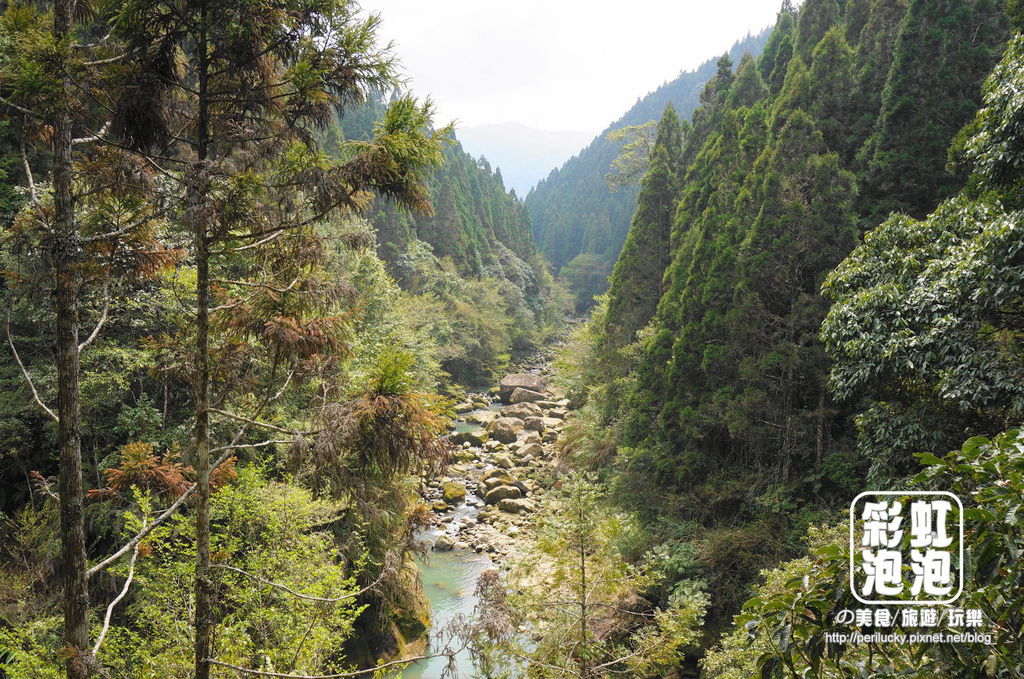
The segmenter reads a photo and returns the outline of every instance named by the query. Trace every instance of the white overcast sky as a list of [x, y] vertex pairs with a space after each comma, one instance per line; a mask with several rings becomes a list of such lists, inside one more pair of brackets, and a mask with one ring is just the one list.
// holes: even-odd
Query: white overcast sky
[[438, 106], [440, 122], [454, 119], [466, 126], [515, 122], [539, 129], [587, 131], [596, 134], [627, 110], [635, 100], [675, 76], [726, 50], [734, 41], [774, 23], [780, 0], [558, 0], [361, 0], [364, 10], [382, 15], [381, 38], [394, 41], [404, 70], [416, 95], [430, 95]]

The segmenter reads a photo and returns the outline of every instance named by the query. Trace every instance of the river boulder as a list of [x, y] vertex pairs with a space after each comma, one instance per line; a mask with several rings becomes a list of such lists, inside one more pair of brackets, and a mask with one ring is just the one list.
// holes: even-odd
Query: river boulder
[[456, 482], [445, 482], [442, 487], [442, 497], [445, 502], [451, 505], [459, 504], [465, 501], [466, 495], [466, 489], [464, 485]]
[[544, 400], [545, 396], [542, 393], [519, 387], [517, 387], [512, 393], [509, 399], [510, 403], [515, 404], [526, 402], [534, 402]]
[[559, 429], [563, 427], [564, 423], [562, 419], [555, 418], [551, 417], [543, 417], [542, 421], [546, 429]]
[[453, 549], [453, 543], [447, 535], [441, 534], [435, 541], [432, 548], [436, 551], [449, 551]]
[[457, 445], [461, 445], [467, 443], [473, 446], [481, 446], [488, 440], [488, 432], [483, 429], [476, 429], [453, 434], [448, 438], [451, 442]]
[[517, 458], [522, 458], [528, 455], [532, 455], [535, 458], [539, 458], [544, 456], [544, 450], [541, 444], [535, 442], [533, 443], [529, 443], [520, 447], [516, 453]]
[[515, 485], [511, 477], [505, 476], [491, 477], [482, 483], [488, 492], [489, 491], [501, 485]]
[[544, 421], [543, 417], [532, 416], [524, 419], [524, 425], [525, 429], [540, 432], [542, 433], [545, 429]]
[[491, 505], [496, 504], [502, 500], [507, 499], [518, 499], [522, 497], [522, 492], [519, 487], [508, 485], [500, 485], [487, 492], [485, 499], [486, 504]]
[[500, 417], [492, 422], [488, 427], [488, 431], [491, 437], [503, 443], [509, 443], [513, 442], [517, 439], [519, 432], [523, 431], [525, 424], [523, 420], [515, 417]]
[[480, 482], [484, 483], [493, 478], [503, 478], [507, 477], [507, 473], [504, 469], [493, 467], [483, 473], [480, 478]]
[[534, 508], [533, 504], [527, 499], [510, 498], [508, 499], [503, 499], [498, 502], [498, 509], [503, 512], [516, 514], [533, 512]]
[[529, 402], [521, 402], [516, 404], [501, 408], [501, 415], [505, 417], [516, 417], [524, 420], [529, 417], [542, 417], [543, 411], [533, 403]]
[[498, 392], [502, 401], [509, 403], [512, 395], [516, 388], [520, 388], [536, 392], [541, 392], [545, 390], [545, 385], [541, 377], [535, 374], [529, 373], [509, 374], [501, 380], [498, 387]]
[[502, 469], [510, 469], [515, 465], [509, 455], [502, 453], [494, 455], [493, 462], [496, 466]]
[[477, 410], [467, 414], [465, 417], [466, 421], [486, 425], [499, 417], [499, 413], [492, 410]]
[[530, 431], [524, 429], [519, 436], [519, 440], [521, 444], [525, 444], [540, 443], [542, 439], [540, 433], [536, 431]]

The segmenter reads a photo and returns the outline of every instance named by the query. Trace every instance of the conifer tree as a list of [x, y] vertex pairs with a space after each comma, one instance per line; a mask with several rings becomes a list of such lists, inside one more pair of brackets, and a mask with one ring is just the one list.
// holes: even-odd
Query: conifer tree
[[947, 148], [954, 136], [969, 119], [980, 103], [980, 82], [995, 63], [1007, 34], [1007, 21], [997, 0], [911, 0], [896, 46], [890, 74], [883, 94], [882, 107], [874, 132], [860, 153], [867, 169], [863, 186], [865, 215], [877, 221], [892, 211], [903, 211], [917, 218], [924, 217], [941, 199], [950, 195], [965, 178], [953, 176], [946, 169]]
[[835, 152], [845, 159], [852, 156], [850, 139], [852, 94], [854, 90], [853, 72], [853, 52], [846, 40], [841, 26], [835, 26], [828, 31], [813, 51], [809, 75], [811, 86], [809, 94], [810, 104], [807, 111], [815, 119], [818, 129], [822, 132], [827, 149]]
[[670, 232], [678, 186], [682, 140], [682, 128], [674, 108], [668, 104], [660, 120], [649, 169], [642, 182], [637, 208], [627, 239], [610, 278], [609, 301], [605, 324], [610, 348], [616, 348], [632, 342], [636, 332], [648, 323], [662, 294], [662, 278], [670, 255]]
[[[213, 651], [214, 614], [209, 519], [212, 400], [224, 398], [225, 385], [212, 383], [211, 328], [217, 317], [237, 309], [239, 304], [214, 305], [213, 285], [284, 292], [301, 283], [311, 271], [300, 271], [291, 284], [277, 282], [275, 264], [292, 262], [285, 253], [316, 252], [316, 237], [310, 228], [338, 210], [353, 210], [366, 205], [369, 190], [383, 193], [417, 209], [429, 210], [421, 175], [441, 160], [441, 140], [448, 130], [429, 133], [430, 107], [404, 97], [394, 101], [377, 125], [373, 141], [349, 144], [346, 162], [331, 164], [315, 149], [313, 132], [371, 92], [394, 84], [394, 57], [375, 43], [376, 17], [360, 18], [355, 5], [346, 0], [237, 3], [226, 0], [204, 0], [171, 10], [160, 0], [134, 0], [120, 6], [115, 25], [128, 48], [132, 85], [118, 103], [112, 129], [126, 144], [163, 169], [173, 181], [168, 199], [175, 204], [179, 223], [191, 237], [196, 273], [191, 369], [194, 379], [196, 500], [195, 655], [196, 679], [208, 679]], [[300, 304], [298, 314], [246, 320], [270, 344], [289, 342], [293, 361], [337, 343], [345, 327], [336, 320], [313, 324]], [[263, 261], [271, 265], [254, 284], [238, 274]], [[260, 408], [251, 414], [233, 416], [255, 421]]]
[[777, 19], [763, 53], [758, 60], [758, 66], [762, 79], [768, 86], [770, 91], [774, 94], [778, 92], [782, 85], [788, 63], [792, 56], [793, 50], [793, 39], [795, 34], [797, 14], [791, 3], [787, 0], [783, 5], [778, 14]]
[[768, 91], [759, 71], [755, 59], [746, 53], [737, 68], [734, 81], [727, 98], [727, 106], [731, 109], [751, 106], [768, 95]]
[[807, 0], [800, 7], [796, 30], [795, 54], [808, 62], [815, 47], [832, 27], [839, 23], [841, 18], [841, 10], [837, 0]]

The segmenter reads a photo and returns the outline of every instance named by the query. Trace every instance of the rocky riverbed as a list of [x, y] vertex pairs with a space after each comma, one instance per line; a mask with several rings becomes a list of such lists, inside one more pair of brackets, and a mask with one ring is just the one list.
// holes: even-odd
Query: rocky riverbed
[[[549, 347], [536, 354], [489, 390], [470, 393], [456, 407], [457, 417], [448, 438], [456, 445], [455, 460], [443, 477], [422, 479], [420, 490], [423, 500], [434, 510], [434, 525], [417, 536], [431, 546], [427, 559], [416, 558], [425, 594], [430, 604], [432, 629], [441, 629], [458, 616], [471, 616], [476, 602], [474, 592], [477, 578], [485, 570], [515, 560], [517, 547], [528, 542], [534, 515], [542, 505], [544, 493], [554, 478], [555, 446], [571, 404], [552, 384], [548, 365], [557, 347]], [[409, 679], [437, 679], [447, 661], [440, 657], [411, 664], [402, 674]], [[459, 677], [475, 676], [469, 651], [463, 651], [455, 657]]]
[[497, 563], [508, 558], [522, 532], [527, 530], [551, 475], [556, 443], [571, 403], [551, 385], [546, 355], [540, 354], [532, 363], [532, 369], [507, 375], [498, 386], [486, 393], [471, 393], [455, 407], [458, 417], [450, 438], [458, 447], [455, 460], [444, 477], [424, 480], [420, 491], [437, 516], [435, 526], [440, 532], [431, 546], [434, 551], [456, 550], [486, 554]]

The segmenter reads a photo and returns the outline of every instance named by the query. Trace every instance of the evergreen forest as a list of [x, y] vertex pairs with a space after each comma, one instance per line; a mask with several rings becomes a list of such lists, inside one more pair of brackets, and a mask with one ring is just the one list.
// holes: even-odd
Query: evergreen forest
[[[429, 96], [409, 83], [371, 0], [27, 0], [0, 3], [0, 589], [0, 679], [345, 679], [555, 679], [1024, 678], [1024, 14], [1022, 0], [782, 0], [774, 24], [651, 92], [524, 197], [506, 189], [500, 169], [466, 151]], [[948, 519], [965, 546], [945, 564], [961, 577], [952, 599], [916, 600], [944, 575], [920, 565], [922, 545], [943, 537], [946, 526], [880, 523], [914, 559], [887, 573], [871, 553], [863, 493], [887, 493], [901, 501], [870, 510], [898, 512], [920, 494], [955, 496]], [[914, 580], [882, 601], [864, 601], [858, 573], [873, 587]]]

